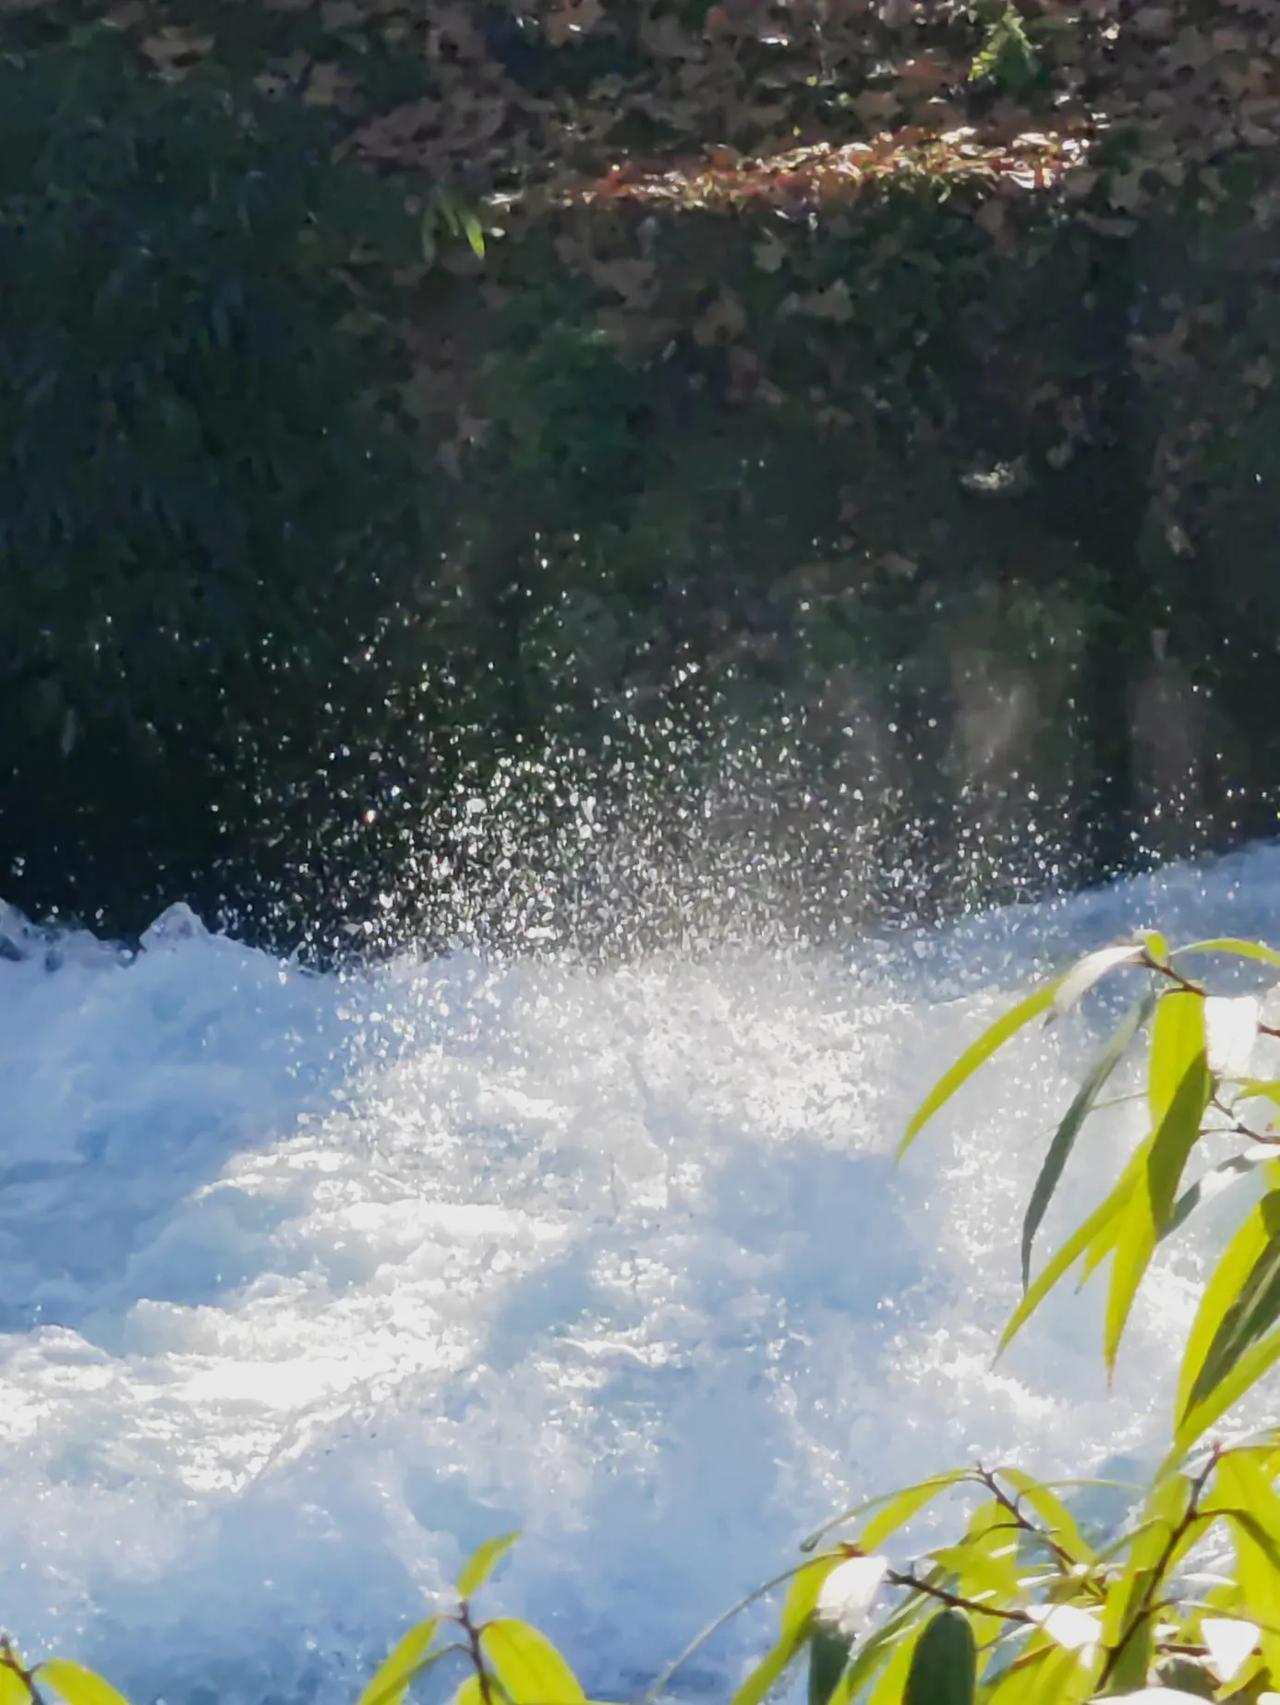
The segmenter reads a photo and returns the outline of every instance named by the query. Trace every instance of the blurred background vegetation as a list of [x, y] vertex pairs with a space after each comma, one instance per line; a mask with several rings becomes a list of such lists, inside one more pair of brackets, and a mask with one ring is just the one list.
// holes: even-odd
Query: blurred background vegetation
[[760, 873], [763, 912], [818, 933], [875, 911], [997, 898], [1273, 829], [1280, 604], [1275, 256], [1280, 20], [1255, 0], [1027, 0], [1013, 7], [934, 0], [270, 0], [129, 0], [115, 8], [6, 0], [0, 16], [0, 887], [16, 903], [130, 932], [178, 895], [276, 945], [380, 941], [455, 933], [460, 872], [480, 931], [527, 930], [554, 870], [563, 906], [609, 902], [608, 846]]

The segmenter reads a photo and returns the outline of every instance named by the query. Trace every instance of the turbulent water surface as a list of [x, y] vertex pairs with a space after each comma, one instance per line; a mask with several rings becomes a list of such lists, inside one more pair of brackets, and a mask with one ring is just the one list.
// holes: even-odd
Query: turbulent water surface
[[[855, 1499], [974, 1455], [1072, 1471], [1140, 1460], [1161, 1438], [1174, 1345], [1187, 1320], [1197, 1257], [1177, 1255], [1146, 1288], [1114, 1394], [1100, 1380], [1095, 1304], [1067, 1298], [992, 1372], [992, 1336], [1015, 1292], [1018, 1207], [1090, 1038], [1083, 1020], [1026, 1037], [898, 1172], [888, 1157], [903, 1118], [930, 1078], [1036, 969], [1139, 923], [1268, 934], [1280, 897], [1280, 852], [1255, 852], [956, 927], [819, 952], [715, 952], [595, 969], [537, 960], [403, 959], [360, 975], [314, 975], [167, 917], [132, 958], [83, 936], [22, 937], [26, 958], [0, 965], [0, 1618], [34, 1650], [61, 1649], [101, 1666], [136, 1699], [339, 1700], [478, 1540], [519, 1524], [526, 1536], [497, 1589], [505, 1607], [542, 1619], [598, 1693], [634, 1690], [713, 1612], [777, 1568], [809, 1526]], [[749, 1619], [708, 1648], [687, 1684], [705, 1690], [738, 1673], [762, 1626]], [[1122, 1109], [1087, 1137], [1075, 1202], [1130, 1131]]]

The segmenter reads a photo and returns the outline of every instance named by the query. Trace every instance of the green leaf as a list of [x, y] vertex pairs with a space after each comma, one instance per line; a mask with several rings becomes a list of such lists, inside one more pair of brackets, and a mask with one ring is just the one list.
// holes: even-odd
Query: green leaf
[[1178, 948], [1169, 956], [1173, 958], [1186, 954], [1212, 954], [1242, 957], [1280, 968], [1280, 953], [1262, 943], [1238, 938], [1215, 938], [1192, 943]]
[[432, 1617], [412, 1627], [395, 1646], [361, 1693], [358, 1705], [400, 1705], [410, 1683], [422, 1669], [424, 1660], [440, 1626], [441, 1617]]
[[1104, 1357], [1109, 1374], [1113, 1370], [1117, 1351], [1138, 1288], [1158, 1243], [1171, 1222], [1178, 1184], [1197, 1139], [1214, 1088], [1206, 1059], [1204, 1002], [1198, 995], [1178, 990], [1161, 998], [1154, 1023], [1149, 1070], [1149, 1100], [1155, 1129], [1131, 1164], [1137, 1181], [1124, 1210], [1115, 1247], [1106, 1313]]
[[31, 1695], [26, 1682], [16, 1669], [7, 1664], [0, 1663], [0, 1705], [30, 1705]]
[[911, 1119], [898, 1148], [898, 1159], [905, 1154], [923, 1127], [990, 1056], [1015, 1034], [1038, 1016], [1048, 1011], [1063, 980], [1059, 978], [1034, 992], [993, 1024], [972, 1044], [937, 1082]]
[[440, 220], [451, 235], [458, 235], [461, 228], [458, 203], [455, 197], [444, 191], [438, 191], [434, 200], [434, 206]]
[[38, 1665], [38, 1673], [42, 1681], [49, 1682], [69, 1705], [127, 1705], [123, 1695], [96, 1673], [70, 1660], [53, 1659]]
[[486, 251], [485, 237], [478, 218], [470, 209], [464, 209], [461, 214], [462, 226], [472, 251], [478, 259], [484, 259]]
[[1053, 1138], [1031, 1196], [1022, 1230], [1022, 1275], [1024, 1290], [1029, 1283], [1033, 1242], [1079, 1133], [1103, 1088], [1133, 1041], [1150, 1017], [1155, 1005], [1156, 995], [1149, 993], [1132, 1007], [1084, 1078]]
[[1078, 1260], [1096, 1250], [1107, 1251], [1118, 1237], [1121, 1219], [1137, 1180], [1131, 1169], [1124, 1174], [1110, 1194], [1072, 1234], [1029, 1287], [1002, 1334], [996, 1355], [1001, 1354], [1045, 1297]]
[[868, 1523], [858, 1536], [861, 1548], [869, 1551], [878, 1549], [879, 1544], [907, 1521], [932, 1498], [943, 1490], [973, 1478], [973, 1470], [966, 1468], [932, 1476], [912, 1486], [867, 1500], [830, 1519], [801, 1542], [800, 1550], [809, 1552], [832, 1530], [874, 1510], [883, 1510], [883, 1515]]
[[552, 1643], [540, 1632], [522, 1621], [504, 1618], [487, 1623], [480, 1632], [481, 1647], [515, 1705], [584, 1705], [586, 1695], [572, 1671]]
[[[1263, 1338], [1280, 1316], [1280, 1189], [1273, 1189], [1253, 1207], [1227, 1248], [1207, 1284], [1187, 1341], [1176, 1395], [1176, 1414], [1180, 1425], [1238, 1365], [1243, 1355]], [[1278, 1169], [1273, 1163], [1268, 1169], [1274, 1178]]]
[[1181, 1526], [1188, 1512], [1192, 1494], [1190, 1482], [1182, 1471], [1162, 1471], [1151, 1487], [1143, 1507], [1141, 1518], [1128, 1536], [1128, 1553], [1123, 1570], [1113, 1577], [1108, 1588], [1103, 1613], [1102, 1646], [1119, 1654], [1112, 1662], [1109, 1684], [1117, 1693], [1142, 1684], [1146, 1677], [1151, 1652], [1151, 1618], [1139, 1614], [1148, 1594], [1153, 1573], [1167, 1558], [1170, 1536]]
[[1238, 1092], [1237, 1099], [1257, 1098], [1269, 1100], [1275, 1103], [1280, 1103], [1280, 1080], [1272, 1079], [1243, 1078], [1234, 1081]]
[[1276, 1331], [1243, 1354], [1229, 1373], [1224, 1376], [1202, 1401], [1193, 1407], [1179, 1425], [1171, 1457], [1185, 1453], [1206, 1431], [1262, 1378], [1280, 1359], [1280, 1331]]
[[[1228, 1517], [1234, 1530], [1242, 1608], [1259, 1626], [1263, 1655], [1273, 1675], [1280, 1673], [1280, 1634], [1271, 1631], [1280, 1625], [1280, 1499], [1266, 1474], [1247, 1451], [1225, 1452], [1216, 1465], [1214, 1503], [1220, 1498], [1240, 1507]], [[1241, 1512], [1247, 1512], [1248, 1522], [1241, 1521]]]
[[458, 1579], [457, 1590], [462, 1599], [469, 1599], [479, 1587], [487, 1581], [496, 1565], [521, 1536], [518, 1530], [494, 1538], [481, 1545], [473, 1554], [464, 1567]]
[[850, 1658], [852, 1642], [849, 1637], [830, 1629], [817, 1627], [809, 1641], [808, 1705], [829, 1705], [833, 1695]]
[[884, 1698], [899, 1705], [922, 1615], [922, 1600], [910, 1600], [862, 1642], [833, 1695], [829, 1705], [848, 1705], [851, 1700], [861, 1696], [863, 1688], [883, 1665], [884, 1671], [875, 1691], [878, 1696], [884, 1688]]
[[968, 1469], [938, 1475], [898, 1493], [858, 1533], [858, 1543], [861, 1549], [868, 1552], [877, 1552], [885, 1540], [902, 1527], [943, 1491], [973, 1477]]
[[903, 1696], [903, 1705], [973, 1705], [976, 1688], [977, 1658], [973, 1630], [966, 1615], [954, 1609], [946, 1609], [934, 1616], [926, 1626], [916, 1645]]
[[487, 1697], [485, 1687], [479, 1675], [473, 1672], [464, 1681], [453, 1696], [452, 1705], [497, 1705], [497, 1701], [493, 1700], [491, 1694]]
[[813, 1630], [813, 1615], [823, 1583], [836, 1567], [845, 1560], [843, 1552], [814, 1559], [797, 1571], [790, 1584], [781, 1615], [778, 1640], [765, 1657], [747, 1676], [733, 1695], [732, 1705], [760, 1705], [808, 1642]]

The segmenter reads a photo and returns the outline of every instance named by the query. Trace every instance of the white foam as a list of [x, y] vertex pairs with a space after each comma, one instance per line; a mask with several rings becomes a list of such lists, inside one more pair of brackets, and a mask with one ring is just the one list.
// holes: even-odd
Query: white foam
[[[0, 1617], [35, 1652], [59, 1649], [100, 1666], [135, 1698], [349, 1701], [357, 1679], [478, 1540], [518, 1524], [527, 1534], [501, 1582], [501, 1602], [546, 1623], [598, 1696], [633, 1690], [708, 1617], [777, 1568], [803, 1533], [845, 1503], [974, 1455], [1075, 1472], [1142, 1455], [1162, 1440], [1173, 1347], [1192, 1303], [1196, 1255], [1180, 1254], [1148, 1286], [1113, 1396], [1100, 1380], [1094, 1303], [1062, 1298], [994, 1373], [992, 1338], [1016, 1290], [1015, 1226], [1049, 1126], [1089, 1040], [1080, 1016], [1024, 1040], [896, 1174], [887, 1156], [905, 1115], [928, 1081], [1046, 956], [1099, 945], [1133, 924], [1267, 933], [1280, 893], [1280, 854], [1266, 850], [1047, 907], [1027, 907], [951, 931], [833, 953], [654, 960], [603, 972], [556, 964], [401, 961], [362, 977], [312, 976], [203, 931], [188, 913], [169, 912], [131, 964], [107, 951], [0, 963]], [[762, 1625], [749, 1619], [711, 1648], [690, 1687], [736, 1675]], [[1085, 1139], [1098, 1151], [1133, 1137], [1119, 1114]]]

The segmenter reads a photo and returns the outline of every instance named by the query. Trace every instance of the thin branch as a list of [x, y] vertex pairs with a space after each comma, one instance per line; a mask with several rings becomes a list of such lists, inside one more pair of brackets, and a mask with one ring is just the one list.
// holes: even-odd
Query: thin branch
[[936, 1599], [950, 1607], [985, 1616], [1031, 1626], [1038, 1626], [1036, 1619], [1026, 1612], [1015, 1608], [1000, 1608], [968, 1598], [921, 1579], [912, 1573], [889, 1570], [884, 1578], [891, 1584]]
[[1172, 1527], [1167, 1541], [1144, 1587], [1137, 1607], [1109, 1653], [1098, 1681], [1098, 1687], [1104, 1691], [1122, 1654], [1141, 1625], [1156, 1609], [1156, 1595], [1165, 1572], [1169, 1567], [1179, 1545], [1199, 1516], [1199, 1500], [1219, 1458], [1219, 1448], [1215, 1443], [1204, 1465], [1191, 1482], [1191, 1493], [1182, 1518]]
[[1020, 1506], [1020, 1500], [1013, 1500], [1000, 1484], [995, 1473], [979, 1466], [977, 1473], [982, 1482], [991, 1493], [994, 1500], [1008, 1513], [1019, 1530], [1026, 1533], [1045, 1545], [1064, 1568], [1073, 1569], [1079, 1561], [1047, 1530], [1041, 1528], [1027, 1518]]
[[34, 1671], [25, 1667], [20, 1661], [8, 1635], [2, 1635], [0, 1639], [0, 1666], [9, 1669], [19, 1677], [26, 1689], [33, 1705], [45, 1705], [44, 1697], [34, 1681]]
[[491, 1682], [480, 1643], [480, 1630], [472, 1619], [468, 1602], [463, 1600], [456, 1621], [467, 1637], [467, 1650], [473, 1664], [484, 1705], [494, 1705]]

